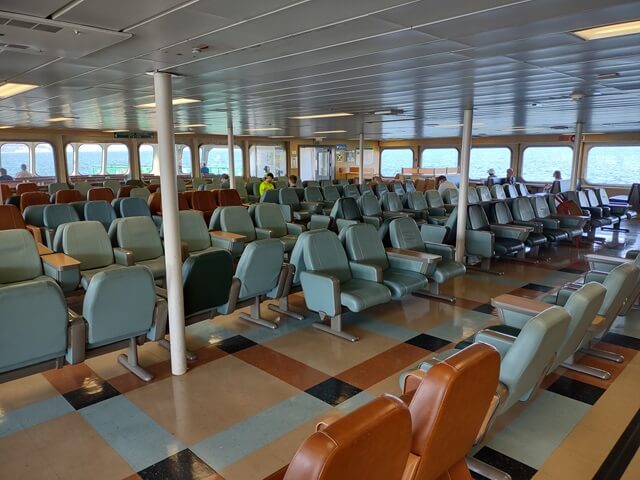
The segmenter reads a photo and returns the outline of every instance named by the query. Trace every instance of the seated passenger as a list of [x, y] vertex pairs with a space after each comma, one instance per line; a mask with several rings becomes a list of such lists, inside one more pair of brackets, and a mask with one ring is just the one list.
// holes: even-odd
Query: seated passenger
[[222, 189], [229, 189], [230, 187], [230, 179], [228, 174], [224, 173], [220, 176], [220, 185]]
[[13, 177], [9, 175], [8, 174], [6, 169], [4, 168], [0, 168], [0, 181], [12, 181], [13, 179]]
[[290, 175], [288, 179], [288, 187], [292, 188], [296, 188], [297, 186], [298, 179], [297, 175]]
[[553, 185], [553, 182], [562, 180], [561, 171], [559, 170], [555, 170], [552, 175], [553, 176], [553, 180], [550, 184], [546, 184], [544, 188], [545, 192], [550, 192]]
[[497, 182], [495, 182], [495, 178], [496, 180], [495, 170], [492, 168], [490, 168], [487, 172], [488, 176], [486, 182], [485, 180], [485, 185], [490, 186]]
[[259, 187], [259, 195], [262, 196], [266, 190], [270, 190], [275, 188], [273, 184], [274, 178], [273, 174], [269, 172], [265, 176]]
[[15, 179], [22, 178], [32, 178], [33, 176], [28, 170], [26, 164], [21, 164], [20, 169], [20, 171], [15, 174]]
[[442, 175], [441, 175], [436, 178], [436, 188], [440, 194], [441, 196], [446, 190], [450, 189], [454, 189], [458, 190], [455, 184], [447, 180], [446, 176]]
[[503, 184], [514, 185], [518, 182], [517, 178], [514, 174], [513, 169], [509, 168], [508, 168], [506, 172], [506, 177]]
[[202, 175], [208, 175], [210, 173], [208, 168], [204, 162], [201, 166], [201, 167], [200, 171]]

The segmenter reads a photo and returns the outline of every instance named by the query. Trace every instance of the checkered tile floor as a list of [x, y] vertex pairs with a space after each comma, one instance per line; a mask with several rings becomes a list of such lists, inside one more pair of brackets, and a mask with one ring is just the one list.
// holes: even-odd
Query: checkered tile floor
[[[188, 347], [199, 355], [185, 376], [171, 377], [168, 352], [151, 343], [141, 348], [141, 363], [156, 375], [148, 385], [127, 372], [116, 363], [117, 352], [88, 360], [85, 365], [71, 366], [0, 385], [0, 478], [41, 479], [262, 479], [288, 463], [299, 444], [312, 432], [318, 420], [348, 412], [383, 393], [399, 393], [398, 374], [433, 354], [473, 335], [477, 330], [498, 323], [490, 305], [491, 298], [505, 292], [538, 299], [551, 289], [577, 278], [587, 267], [581, 256], [596, 248], [563, 246], [546, 250], [552, 261], [538, 264], [499, 262], [494, 267], [505, 272], [504, 277], [473, 272], [448, 284], [444, 292], [459, 297], [455, 304], [413, 297], [359, 314], [345, 314], [345, 329], [361, 337], [353, 344], [311, 328], [317, 316], [308, 312], [304, 321], [283, 319], [275, 332], [243, 321], [235, 314], [203, 322], [187, 329]], [[622, 372], [640, 346], [639, 315], [636, 311], [625, 320], [621, 318], [606, 339], [608, 349], [625, 354], [626, 360], [622, 366], [587, 357], [583, 362], [612, 371], [614, 379], [604, 382], [577, 373], [560, 371], [548, 376], [534, 400], [517, 406], [497, 421], [494, 430], [475, 454], [480, 459], [509, 471], [515, 480], [530, 478]], [[602, 248], [602, 252], [619, 256], [638, 242], [632, 232], [624, 248]], [[301, 294], [292, 296], [292, 308], [305, 312]], [[272, 319], [276, 315], [264, 308], [265, 317]]]

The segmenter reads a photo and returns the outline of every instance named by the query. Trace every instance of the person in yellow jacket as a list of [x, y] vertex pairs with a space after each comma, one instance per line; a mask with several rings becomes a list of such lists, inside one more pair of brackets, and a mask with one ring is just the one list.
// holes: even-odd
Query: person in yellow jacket
[[274, 178], [273, 174], [269, 172], [265, 176], [259, 187], [259, 195], [262, 196], [266, 190], [274, 189], [275, 188], [273, 184]]

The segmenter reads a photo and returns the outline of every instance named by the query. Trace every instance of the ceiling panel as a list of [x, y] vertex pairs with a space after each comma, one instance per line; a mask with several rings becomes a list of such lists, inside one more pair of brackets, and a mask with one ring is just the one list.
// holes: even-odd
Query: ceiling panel
[[46, 17], [65, 5], [70, 1], [68, 0], [37, 0], [33, 1], [19, 0], [3, 0], [0, 4], [0, 10], [4, 11], [36, 16], [41, 17]]

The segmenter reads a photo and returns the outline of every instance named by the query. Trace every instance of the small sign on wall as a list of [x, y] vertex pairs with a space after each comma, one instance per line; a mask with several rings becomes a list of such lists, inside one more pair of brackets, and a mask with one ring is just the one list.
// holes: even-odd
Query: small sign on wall
[[291, 152], [291, 168], [293, 169], [297, 169], [298, 167], [298, 157], [297, 152]]

